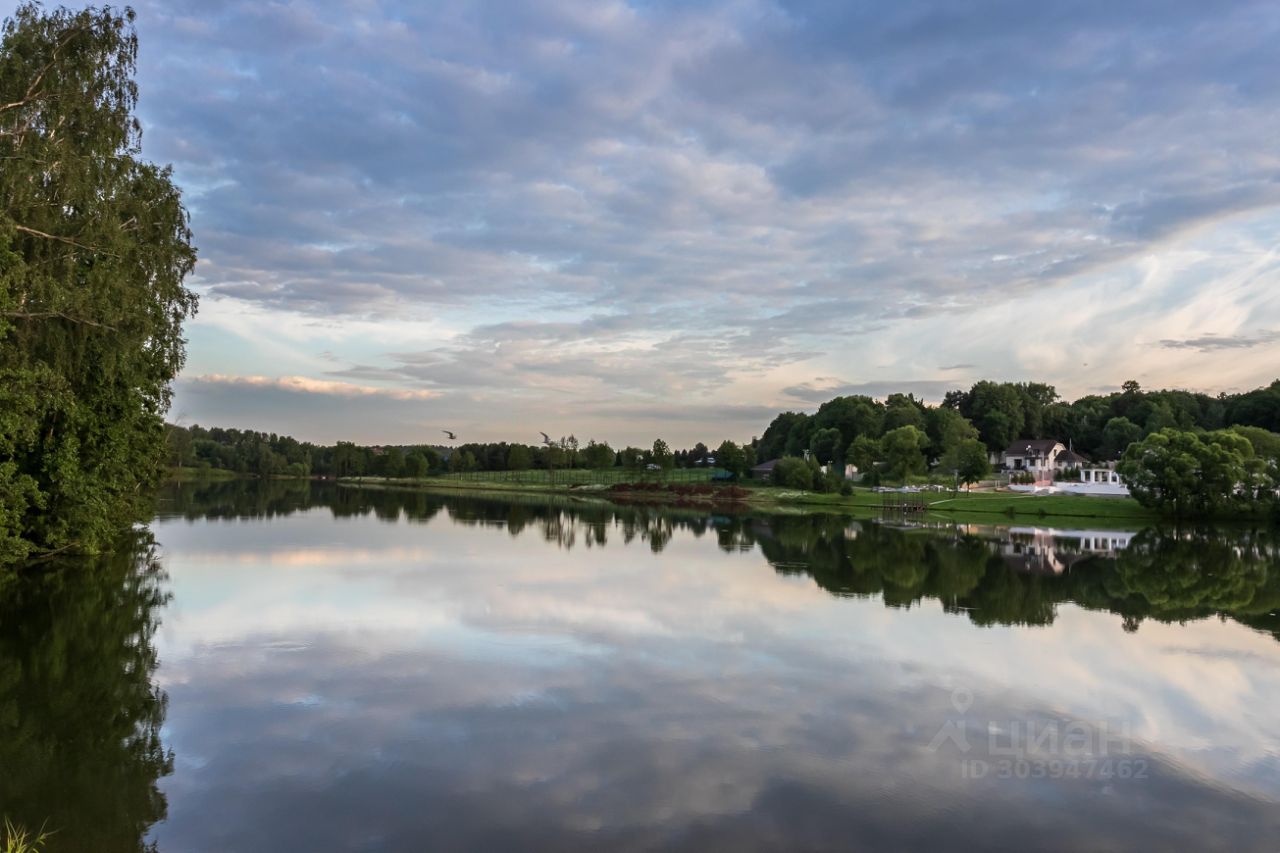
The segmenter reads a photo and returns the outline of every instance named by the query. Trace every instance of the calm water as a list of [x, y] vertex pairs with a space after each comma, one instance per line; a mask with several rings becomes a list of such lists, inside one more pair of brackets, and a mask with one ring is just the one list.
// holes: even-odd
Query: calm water
[[1280, 831], [1280, 558], [1275, 536], [1256, 532], [1071, 531], [915, 528], [848, 519], [632, 509], [565, 500], [510, 501], [356, 491], [295, 484], [227, 484], [170, 492], [155, 522], [118, 554], [0, 583], [0, 812], [60, 829], [50, 849], [195, 851], [1100, 849], [1276, 850]]

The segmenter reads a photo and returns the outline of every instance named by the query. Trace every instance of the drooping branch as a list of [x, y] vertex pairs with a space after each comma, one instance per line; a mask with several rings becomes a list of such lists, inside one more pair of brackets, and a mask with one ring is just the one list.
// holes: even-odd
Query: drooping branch
[[82, 318], [75, 317], [62, 312], [50, 311], [38, 312], [6, 311], [0, 313], [0, 317], [22, 320], [60, 319], [77, 324], [114, 331], [118, 331], [117, 327]]
[[39, 71], [21, 99], [0, 106], [0, 113], [23, 106], [33, 100], [38, 93], [38, 88], [48, 72], [56, 63], [60, 52], [71, 40], [84, 31], [84, 27], [75, 27], [55, 46], [50, 59]]
[[65, 243], [89, 251], [110, 255], [113, 254], [96, 247], [81, 243], [71, 238], [52, 234], [35, 229], [20, 225], [14, 225], [15, 230], [33, 236]]

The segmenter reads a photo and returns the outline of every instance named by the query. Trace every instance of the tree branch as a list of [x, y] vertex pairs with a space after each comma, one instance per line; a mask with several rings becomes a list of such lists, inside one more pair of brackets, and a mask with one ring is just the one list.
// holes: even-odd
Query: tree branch
[[53, 319], [61, 319], [74, 323], [114, 331], [118, 331], [117, 327], [81, 318], [74, 317], [65, 313], [56, 311], [34, 312], [6, 311], [8, 312], [0, 312], [0, 317], [24, 320]]
[[51, 234], [24, 226], [15, 224], [14, 227], [17, 231], [34, 236], [65, 243], [86, 250], [108, 255], [115, 256], [113, 254], [105, 251], [97, 247], [81, 243], [71, 238]]
[[57, 61], [59, 52], [76, 36], [84, 31], [85, 27], [74, 27], [64, 39], [55, 46], [51, 58], [39, 72], [27, 89], [22, 99], [0, 106], [0, 112], [5, 112], [11, 109], [23, 106], [35, 97], [37, 89], [47, 73]]

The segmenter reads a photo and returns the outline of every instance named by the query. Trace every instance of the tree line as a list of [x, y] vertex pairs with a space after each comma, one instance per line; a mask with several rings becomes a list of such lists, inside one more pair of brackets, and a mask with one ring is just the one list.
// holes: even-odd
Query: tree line
[[592, 440], [582, 443], [573, 435], [535, 445], [508, 442], [464, 443], [453, 448], [432, 444], [410, 445], [361, 445], [345, 441], [330, 445], [319, 445], [276, 434], [230, 428], [166, 425], [167, 460], [170, 467], [220, 470], [261, 477], [360, 477], [417, 478], [455, 472], [623, 468], [637, 472], [653, 469], [712, 467], [737, 475], [745, 473], [754, 463], [754, 449], [725, 440], [713, 451], [701, 442], [689, 449], [672, 450], [664, 440], [656, 439], [648, 448], [629, 446], [616, 450], [606, 442]]
[[[989, 458], [1021, 439], [1055, 439], [1095, 462], [1124, 460], [1119, 469], [1140, 501], [1183, 515], [1275, 498], [1277, 460], [1280, 448], [1280, 380], [1246, 393], [1215, 395], [1179, 390], [1144, 391], [1136, 381], [1126, 381], [1118, 392], [1065, 401], [1051, 384], [982, 381], [965, 390], [948, 391], [940, 405], [931, 406], [909, 394], [892, 394], [882, 401], [863, 395], [840, 396], [821, 404], [815, 413], [789, 411], [777, 415], [755, 443], [758, 459], [782, 459], [774, 480], [798, 484], [814, 474], [785, 459], [807, 456], [820, 465], [851, 463], [874, 480], [884, 474], [901, 480], [932, 468], [971, 483], [989, 472]], [[1213, 477], [1198, 477], [1209, 470]]]
[[872, 485], [885, 478], [901, 481], [932, 470], [962, 483], [976, 482], [992, 473], [991, 458], [1019, 439], [1053, 438], [1100, 463], [1114, 463], [1140, 502], [1183, 517], [1250, 511], [1275, 504], [1280, 461], [1280, 382], [1241, 394], [1216, 396], [1177, 390], [1144, 391], [1136, 382], [1126, 382], [1120, 391], [1064, 402], [1050, 384], [981, 381], [966, 391], [949, 392], [940, 405], [929, 405], [910, 394], [892, 394], [880, 401], [863, 395], [841, 396], [825, 402], [813, 414], [790, 411], [778, 414], [760, 436], [742, 444], [726, 439], [713, 449], [700, 442], [690, 449], [673, 450], [660, 438], [647, 447], [614, 448], [606, 442], [566, 437], [537, 444], [468, 442], [452, 448], [435, 445], [367, 446], [343, 441], [329, 447], [249, 430], [168, 426], [169, 465], [217, 469], [266, 477], [295, 476], [417, 478], [455, 472], [622, 468], [638, 472], [713, 465], [733, 477], [745, 476], [759, 462], [776, 460], [770, 479], [780, 486], [821, 491], [848, 490], [843, 466], [854, 465]]

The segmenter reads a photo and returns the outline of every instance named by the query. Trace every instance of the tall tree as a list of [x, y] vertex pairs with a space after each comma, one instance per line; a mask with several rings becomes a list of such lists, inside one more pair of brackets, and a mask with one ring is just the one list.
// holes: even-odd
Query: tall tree
[[131, 13], [104, 9], [46, 11], [30, 2], [19, 7], [0, 35], [0, 308], [0, 560], [68, 546], [102, 547], [117, 529], [142, 513], [149, 488], [158, 477], [164, 450], [163, 415], [170, 403], [170, 383], [184, 361], [183, 321], [196, 309], [196, 298], [182, 283], [196, 262], [187, 217], [169, 170], [139, 160], [140, 126], [134, 117], [136, 40]]
[[928, 439], [923, 431], [913, 426], [904, 425], [886, 433], [881, 440], [884, 456], [890, 471], [898, 478], [905, 481], [909, 475], [924, 471], [926, 463], [924, 452], [928, 445]]

